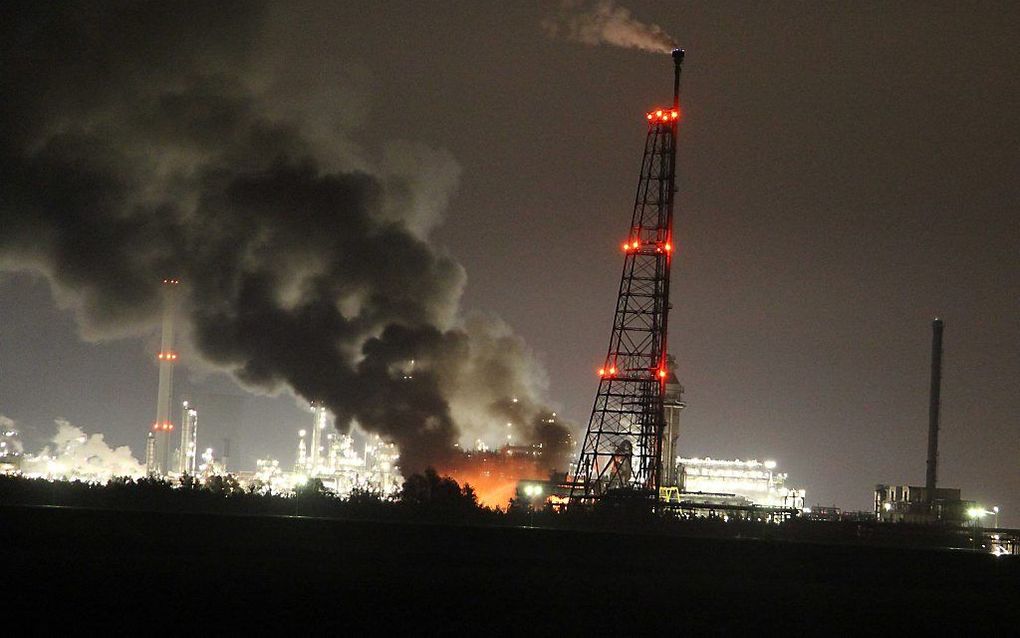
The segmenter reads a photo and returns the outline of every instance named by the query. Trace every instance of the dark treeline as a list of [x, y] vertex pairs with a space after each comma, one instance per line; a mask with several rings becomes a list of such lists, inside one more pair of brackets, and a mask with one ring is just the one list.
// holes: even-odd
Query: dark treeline
[[146, 511], [262, 516], [303, 516], [351, 520], [416, 521], [493, 526], [516, 526], [663, 534], [676, 536], [721, 537], [854, 544], [975, 548], [977, 540], [965, 530], [854, 522], [823, 522], [795, 518], [776, 524], [760, 520], [712, 517], [687, 517], [635, 508], [608, 506], [585, 510], [555, 511], [548, 505], [540, 510], [514, 503], [505, 511], [481, 506], [472, 487], [430, 470], [407, 477], [397, 498], [384, 498], [370, 492], [356, 491], [343, 499], [332, 494], [317, 480], [311, 480], [293, 495], [276, 494], [257, 485], [245, 488], [232, 476], [214, 476], [203, 482], [189, 476], [174, 482], [155, 478], [115, 479], [104, 485], [0, 475], [0, 506], [56, 506], [126, 511]]
[[78, 481], [56, 481], [0, 475], [0, 505], [55, 506], [134, 511], [185, 512], [242, 515], [294, 515], [349, 519], [430, 519], [482, 523], [493, 519], [500, 513], [481, 506], [471, 486], [461, 486], [452, 478], [440, 476], [430, 468], [422, 474], [411, 475], [404, 483], [398, 499], [388, 499], [369, 492], [356, 490], [347, 498], [338, 498], [325, 489], [321, 481], [314, 478], [291, 495], [276, 494], [254, 484], [245, 489], [234, 476], [214, 476], [202, 481], [188, 475], [175, 481], [149, 477], [139, 479], [116, 478], [104, 485]]

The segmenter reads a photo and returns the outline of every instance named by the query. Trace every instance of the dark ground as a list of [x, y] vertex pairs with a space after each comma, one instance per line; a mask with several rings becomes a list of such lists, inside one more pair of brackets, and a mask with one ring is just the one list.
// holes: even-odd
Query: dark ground
[[263, 633], [317, 626], [317, 633], [361, 629], [356, 635], [461, 634], [669, 634], [742, 630], [869, 634], [902, 633], [909, 630], [971, 635], [989, 630], [996, 635], [1020, 633], [1020, 560], [960, 551], [845, 546], [756, 540], [689, 538], [596, 532], [341, 521], [305, 518], [107, 511], [64, 508], [2, 506], [0, 510], [0, 537], [3, 543], [5, 619], [21, 615], [30, 620], [31, 633], [79, 631], [115, 634], [142, 632], [206, 635], [222, 628]]

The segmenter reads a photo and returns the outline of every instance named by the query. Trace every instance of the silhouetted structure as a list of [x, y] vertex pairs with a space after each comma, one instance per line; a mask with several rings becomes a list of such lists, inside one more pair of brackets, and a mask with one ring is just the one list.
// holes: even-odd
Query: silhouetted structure
[[925, 492], [929, 510], [933, 506], [936, 495], [939, 419], [943, 322], [938, 318], [934, 318], [932, 325], [932, 347], [929, 416], [928, 449]]
[[669, 373], [666, 360], [670, 270], [673, 248], [676, 143], [679, 114], [679, 81], [684, 52], [679, 49], [673, 51], [674, 69], [673, 108], [658, 108], [646, 114], [649, 126], [629, 235], [624, 244], [625, 257], [611, 337], [586, 435], [577, 464], [570, 497], [573, 503], [592, 503], [610, 494], [644, 499], [657, 504], [662, 472], [662, 444], [664, 425], [664, 394]]
[[164, 279], [162, 283], [163, 309], [161, 341], [161, 347], [157, 357], [159, 364], [159, 379], [156, 418], [148, 435], [146, 447], [146, 468], [149, 475], [164, 476], [170, 471], [170, 448], [171, 433], [174, 428], [171, 415], [171, 403], [174, 365], [178, 357], [174, 347], [174, 320], [176, 300], [176, 288], [179, 282], [175, 279]]

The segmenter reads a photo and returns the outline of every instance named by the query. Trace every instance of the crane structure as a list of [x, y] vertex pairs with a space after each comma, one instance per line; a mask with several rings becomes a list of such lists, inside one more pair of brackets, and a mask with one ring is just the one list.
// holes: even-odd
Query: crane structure
[[600, 380], [589, 423], [570, 487], [570, 505], [590, 505], [607, 498], [643, 499], [656, 508], [663, 474], [662, 453], [665, 421], [664, 402], [667, 382], [672, 376], [667, 363], [667, 336], [671, 263], [675, 250], [673, 234], [674, 200], [676, 189], [676, 144], [679, 118], [679, 83], [684, 51], [676, 48], [672, 53], [674, 64], [674, 91], [672, 107], [656, 108], [646, 114], [648, 129], [629, 234], [623, 244], [624, 262], [608, 352], [599, 373]]

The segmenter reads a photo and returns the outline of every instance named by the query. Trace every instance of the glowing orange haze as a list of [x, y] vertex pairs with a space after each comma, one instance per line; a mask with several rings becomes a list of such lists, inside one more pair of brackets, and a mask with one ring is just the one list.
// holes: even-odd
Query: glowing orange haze
[[534, 459], [523, 456], [512, 456], [501, 453], [477, 453], [466, 455], [438, 471], [440, 474], [452, 477], [462, 486], [468, 484], [474, 489], [480, 503], [484, 506], [505, 509], [513, 496], [518, 482], [527, 479], [547, 479], [547, 474]]
[[480, 503], [485, 506], [495, 508], [506, 509], [515, 491], [517, 484], [521, 477], [510, 478], [505, 476], [488, 476], [486, 472], [457, 471], [449, 474], [462, 485], [468, 484], [474, 489]]

